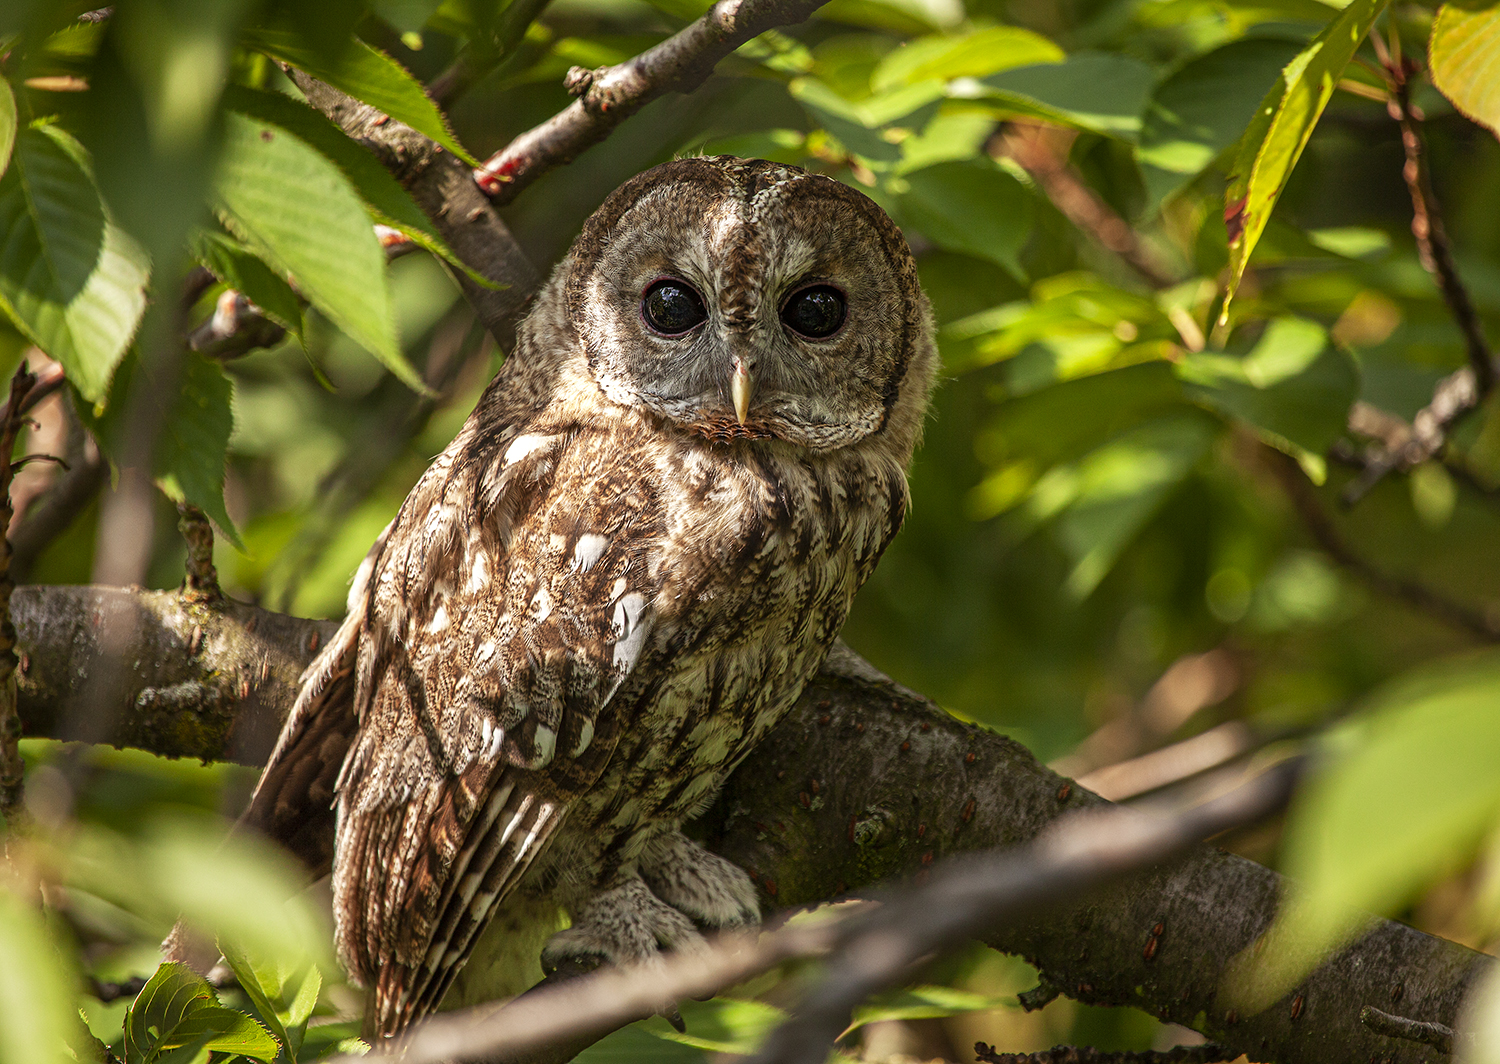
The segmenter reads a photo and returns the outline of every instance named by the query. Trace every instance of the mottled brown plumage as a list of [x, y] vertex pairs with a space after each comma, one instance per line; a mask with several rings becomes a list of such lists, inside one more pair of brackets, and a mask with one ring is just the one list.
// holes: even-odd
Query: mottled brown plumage
[[[744, 873], [690, 843], [676, 829], [709, 802], [728, 772], [789, 708], [836, 638], [853, 597], [902, 521], [907, 501], [905, 471], [921, 426], [936, 360], [928, 311], [906, 243], [878, 206], [840, 183], [780, 165], [722, 157], [671, 162], [627, 182], [592, 217], [521, 327], [516, 349], [459, 434], [424, 475], [355, 578], [347, 621], [314, 663], [253, 802], [250, 819], [318, 865], [329, 857], [318, 841], [336, 790], [337, 839], [332, 864], [338, 949], [352, 976], [371, 989], [370, 1031], [387, 1037], [438, 1006], [497, 911], [507, 934], [551, 905], [568, 911], [573, 927], [552, 939], [548, 955], [630, 960], [697, 942], [698, 930], [758, 920], [755, 891]], [[680, 335], [660, 335], [642, 300], [664, 277], [697, 293], [705, 318]], [[812, 332], [842, 299], [843, 323], [822, 339], [798, 334], [790, 306], [815, 285]]]

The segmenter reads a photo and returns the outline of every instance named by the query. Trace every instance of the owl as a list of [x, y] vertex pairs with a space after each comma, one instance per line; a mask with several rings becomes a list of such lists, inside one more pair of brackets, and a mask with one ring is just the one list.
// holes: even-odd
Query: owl
[[[614, 192], [590, 219], [519, 329], [515, 349], [451, 445], [432, 463], [356, 573], [343, 626], [314, 661], [251, 804], [248, 820], [332, 876], [337, 949], [352, 978], [368, 989], [367, 1033], [389, 1039], [445, 1001], [467, 962], [503, 982], [527, 930], [565, 911], [570, 925], [546, 942], [545, 961], [630, 963], [702, 944], [703, 932], [757, 923], [758, 895], [747, 874], [684, 837], [679, 827], [708, 805], [730, 771], [791, 707], [830, 649], [858, 590], [901, 525], [908, 503], [906, 472], [921, 430], [936, 363], [931, 316], [903, 235], [875, 203], [839, 182], [778, 163], [721, 157], [677, 160], [643, 173]], [[495, 990], [463, 982], [466, 1002]]]

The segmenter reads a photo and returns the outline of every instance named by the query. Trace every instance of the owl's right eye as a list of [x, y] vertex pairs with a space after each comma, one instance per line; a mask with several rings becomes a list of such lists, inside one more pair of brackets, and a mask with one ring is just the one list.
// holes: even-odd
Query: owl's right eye
[[642, 301], [642, 314], [649, 327], [660, 335], [677, 336], [685, 333], [704, 321], [707, 316], [703, 301], [696, 291], [685, 282], [670, 277], [656, 282], [647, 289]]

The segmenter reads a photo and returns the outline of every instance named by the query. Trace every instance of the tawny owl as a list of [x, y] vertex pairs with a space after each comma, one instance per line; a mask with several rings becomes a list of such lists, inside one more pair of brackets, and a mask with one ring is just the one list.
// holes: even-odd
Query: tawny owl
[[[536, 898], [567, 911], [572, 925], [548, 944], [549, 956], [628, 961], [697, 942], [700, 931], [758, 921], [756, 888], [742, 871], [687, 840], [678, 827], [708, 804], [728, 773], [791, 706], [832, 645], [856, 593], [902, 522], [908, 499], [906, 470], [920, 432], [936, 362], [929, 309], [903, 236], [875, 203], [836, 181], [778, 164], [719, 156], [668, 162], [625, 183], [589, 220], [520, 329], [515, 350], [457, 437], [429, 468], [356, 574], [343, 627], [314, 662], [254, 799], [249, 819], [317, 865], [331, 861], [338, 951], [352, 976], [370, 990], [369, 1032], [387, 1038], [438, 1006], [496, 914], [507, 933]], [[328, 805], [336, 811], [336, 846], [327, 854]]]

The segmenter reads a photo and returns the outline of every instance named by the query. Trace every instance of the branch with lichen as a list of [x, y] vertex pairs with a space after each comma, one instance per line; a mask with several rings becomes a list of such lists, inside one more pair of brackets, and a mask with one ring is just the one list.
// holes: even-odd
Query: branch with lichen
[[[821, 902], [882, 883], [918, 882], [946, 857], [1027, 843], [1062, 814], [1103, 801], [1041, 765], [1020, 744], [949, 716], [929, 702], [889, 681], [849, 651], [839, 649], [787, 717], [732, 775], [714, 806], [689, 828], [714, 850], [752, 873], [768, 911]], [[1049, 984], [1087, 1004], [1130, 1005], [1201, 1031], [1259, 1061], [1307, 1064], [1378, 1057], [1416, 1064], [1415, 1043], [1402, 1045], [1360, 1023], [1360, 1006], [1377, 1002], [1417, 1020], [1453, 1026], [1464, 994], [1490, 962], [1461, 946], [1386, 920], [1258, 1016], [1242, 1016], [1219, 997], [1220, 978], [1232, 959], [1255, 942], [1274, 917], [1283, 882], [1267, 868], [1209, 847], [1199, 847], [1180, 858], [1048, 913], [1007, 923], [984, 937], [990, 946], [1031, 960]], [[89, 587], [21, 587], [11, 600], [20, 649], [19, 704], [24, 734], [134, 746], [170, 756], [262, 763], [295, 696], [298, 675], [336, 624], [292, 618], [229, 600], [195, 603], [178, 593]], [[121, 678], [107, 705], [78, 704], [79, 680], [99, 668], [106, 655], [98, 634], [107, 615], [130, 632]], [[114, 731], [100, 735], [99, 720], [115, 720]]]

